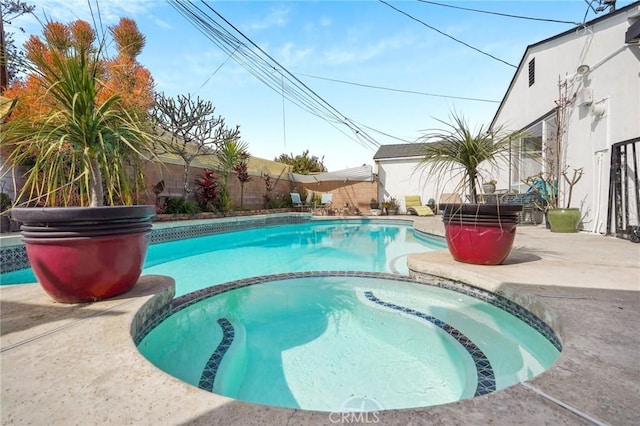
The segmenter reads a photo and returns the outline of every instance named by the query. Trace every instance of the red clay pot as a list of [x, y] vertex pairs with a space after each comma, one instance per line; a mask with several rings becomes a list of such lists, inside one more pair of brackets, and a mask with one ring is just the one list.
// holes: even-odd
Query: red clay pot
[[31, 266], [41, 286], [54, 300], [64, 303], [77, 303], [95, 301], [115, 296], [128, 291], [135, 285], [141, 273], [147, 250], [149, 234], [152, 226], [151, 219], [155, 214], [155, 206], [114, 206], [108, 207], [28, 208], [12, 208], [12, 215], [23, 223], [22, 234]]
[[508, 256], [510, 252], [515, 238], [516, 230], [516, 223], [486, 224], [461, 222], [457, 221], [449, 222], [445, 222], [445, 235], [448, 245], [449, 250], [455, 260], [460, 262], [483, 265], [497, 265], [502, 263]]
[[460, 262], [483, 265], [499, 265], [509, 256], [515, 237], [518, 214], [522, 209], [522, 205], [516, 204], [444, 204], [443, 220], [445, 227], [445, 235], [449, 250], [455, 260]]
[[108, 237], [78, 238], [60, 238], [38, 239], [24, 238], [27, 252], [33, 271], [42, 287], [54, 300], [63, 303], [77, 303], [95, 301], [115, 296], [129, 291], [135, 284], [140, 276], [148, 245], [148, 232], [139, 234]]

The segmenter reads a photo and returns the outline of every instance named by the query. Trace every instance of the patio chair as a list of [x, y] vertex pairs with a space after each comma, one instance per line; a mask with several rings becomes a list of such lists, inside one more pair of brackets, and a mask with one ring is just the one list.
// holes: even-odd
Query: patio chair
[[292, 203], [294, 207], [298, 207], [302, 210], [304, 207], [304, 206], [301, 200], [300, 195], [301, 194], [293, 192], [291, 193], [290, 194]]
[[422, 205], [421, 198], [419, 195], [405, 195], [405, 201], [406, 213], [421, 216], [432, 216], [435, 214], [429, 206]]
[[320, 202], [321, 214], [324, 215], [331, 215], [332, 213], [331, 207], [332, 203], [333, 194], [331, 193], [322, 193], [320, 198]]
[[332, 204], [332, 200], [333, 194], [331, 193], [323, 193], [321, 196], [321, 206], [325, 208], [330, 206]]

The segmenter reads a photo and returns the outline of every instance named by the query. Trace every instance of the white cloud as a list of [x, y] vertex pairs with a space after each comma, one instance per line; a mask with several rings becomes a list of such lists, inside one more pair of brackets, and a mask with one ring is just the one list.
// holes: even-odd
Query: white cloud
[[323, 52], [324, 57], [327, 62], [334, 65], [365, 62], [387, 54], [393, 51], [399, 50], [407, 46], [412, 45], [415, 41], [415, 37], [404, 34], [398, 34], [388, 38], [378, 40], [377, 42], [364, 45], [359, 45], [351, 42], [349, 46], [329, 48]]
[[99, 15], [104, 24], [111, 24], [118, 21], [120, 17], [125, 16], [134, 18], [147, 13], [159, 3], [154, 0], [111, 0], [98, 2], [83, 0], [37, 0], [35, 14], [41, 18], [45, 16], [50, 19], [65, 22], [69, 22], [78, 19], [90, 21], [92, 13], [98, 19]]
[[294, 42], [288, 42], [277, 50], [277, 54], [281, 61], [284, 66], [291, 67], [295, 67], [306, 59], [312, 56], [313, 50], [312, 48], [296, 49]]
[[284, 26], [288, 21], [288, 16], [290, 12], [290, 8], [281, 7], [276, 8], [272, 8], [268, 14], [260, 20], [252, 22], [249, 27], [254, 30], [262, 30], [267, 29], [274, 26]]
[[169, 23], [163, 20], [152, 16], [152, 17], [149, 18], [159, 27], [165, 29], [174, 29], [175, 27]]

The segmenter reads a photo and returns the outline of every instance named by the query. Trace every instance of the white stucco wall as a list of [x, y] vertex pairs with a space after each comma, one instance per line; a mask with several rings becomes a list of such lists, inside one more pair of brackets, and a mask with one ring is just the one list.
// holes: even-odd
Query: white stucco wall
[[[602, 233], [606, 231], [607, 205], [609, 186], [609, 169], [611, 158], [611, 145], [640, 136], [640, 46], [624, 44], [625, 32], [637, 18], [640, 6], [605, 19], [586, 29], [581, 29], [553, 40], [530, 48], [494, 121], [495, 126], [503, 125], [512, 130], [520, 130], [552, 111], [555, 107], [554, 100], [558, 99], [558, 76], [569, 81], [569, 95], [576, 95], [568, 110], [568, 123], [565, 144], [566, 164], [572, 168], [583, 167], [584, 176], [574, 189], [571, 206], [581, 208], [583, 216], [583, 226], [585, 230]], [[528, 87], [528, 62], [535, 57], [535, 84]], [[586, 64], [591, 68], [583, 78], [571, 78], [580, 64]], [[585, 90], [592, 92], [592, 103], [580, 105], [580, 99]], [[604, 115], [598, 116], [591, 110], [604, 107]]]
[[461, 177], [450, 174], [438, 178], [422, 167], [418, 158], [401, 158], [399, 159], [386, 159], [376, 160], [376, 165], [380, 190], [379, 197], [381, 201], [390, 196], [396, 197], [400, 203], [399, 213], [406, 213], [405, 201], [404, 197], [407, 195], [419, 195], [423, 204], [427, 204], [428, 200], [433, 198], [437, 204], [442, 193], [464, 192], [457, 187]]

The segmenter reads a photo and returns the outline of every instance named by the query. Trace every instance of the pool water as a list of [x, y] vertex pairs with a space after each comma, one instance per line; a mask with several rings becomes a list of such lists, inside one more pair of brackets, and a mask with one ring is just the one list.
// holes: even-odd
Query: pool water
[[[176, 279], [176, 295], [179, 296], [209, 286], [248, 277], [278, 273], [317, 270], [351, 270], [408, 274], [406, 258], [408, 254], [446, 248], [446, 242], [414, 236], [413, 226], [371, 221], [364, 224], [359, 221], [313, 221], [301, 224], [272, 226], [150, 245], [142, 274], [168, 275]], [[32, 270], [27, 269], [0, 274], [0, 281], [3, 285], [37, 282]]]
[[446, 243], [415, 236], [411, 225], [402, 225], [340, 221], [325, 221], [291, 225], [274, 226], [165, 243], [150, 246], [143, 274], [171, 275], [176, 281], [176, 296], [221, 283], [256, 276], [290, 272], [344, 270], [408, 274], [407, 255], [446, 247]]
[[138, 346], [140, 351], [159, 368], [195, 386], [244, 401], [277, 406], [325, 411], [341, 411], [357, 402], [364, 411], [420, 407], [447, 403], [495, 391], [532, 378], [551, 366], [560, 353], [545, 337], [521, 320], [492, 305], [461, 293], [407, 281], [357, 276], [312, 276], [271, 280], [231, 290], [205, 299], [176, 312], [148, 333]]

